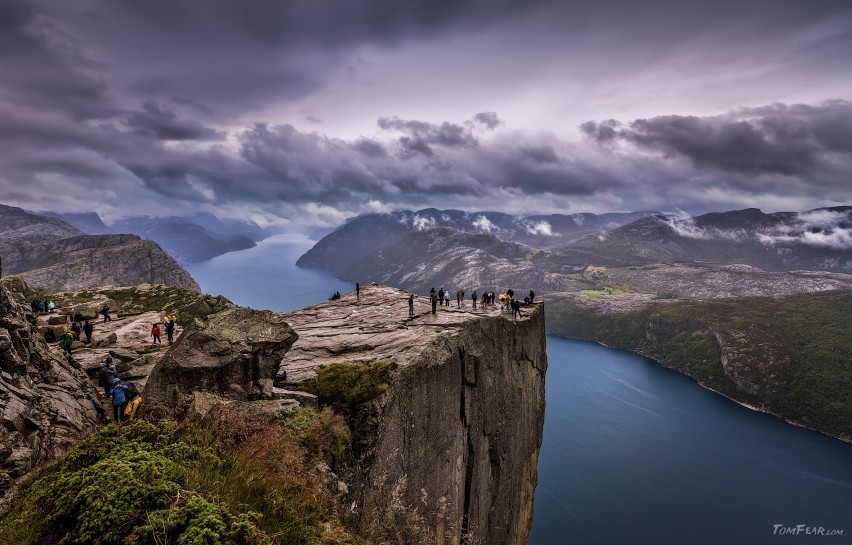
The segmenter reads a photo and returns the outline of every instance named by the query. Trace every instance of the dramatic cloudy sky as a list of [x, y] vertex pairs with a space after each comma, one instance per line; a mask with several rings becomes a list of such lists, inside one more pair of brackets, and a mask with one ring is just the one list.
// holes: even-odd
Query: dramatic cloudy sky
[[204, 210], [290, 227], [335, 224], [356, 213], [428, 206], [527, 213], [654, 209], [692, 213], [756, 206], [766, 211], [797, 210], [852, 203], [852, 3], [847, 0], [586, 0], [144, 0], [0, 0], [0, 202], [36, 210], [96, 211], [108, 219], [133, 214], [167, 215]]

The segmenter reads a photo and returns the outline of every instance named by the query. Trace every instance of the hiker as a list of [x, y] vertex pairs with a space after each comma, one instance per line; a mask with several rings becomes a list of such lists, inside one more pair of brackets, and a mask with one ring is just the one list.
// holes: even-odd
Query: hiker
[[409, 294], [408, 303], [409, 312], [409, 316], [413, 316], [414, 314], [414, 297], [413, 293]]
[[65, 330], [60, 338], [63, 350], [66, 350], [69, 355], [71, 355], [72, 349], [72, 345], [75, 339], [73, 331], [70, 329], [65, 329]]
[[450, 306], [450, 294], [448, 290], [444, 292], [444, 305], [448, 307]]
[[531, 303], [529, 296], [525, 296], [524, 299], [524, 306], [529, 306]]
[[38, 301], [34, 299], [33, 299], [30, 304], [33, 314], [38, 312]]
[[127, 402], [125, 392], [129, 386], [121, 384], [121, 379], [117, 377], [113, 379], [113, 386], [109, 393], [112, 397], [112, 403], [115, 423], [121, 423], [124, 419], [124, 413]]
[[462, 294], [461, 290], [458, 290], [456, 294], [457, 304], [457, 308], [460, 308], [461, 306], [461, 302]]
[[435, 292], [434, 287], [430, 293], [430, 300], [432, 308], [432, 314], [436, 314], [436, 310], [438, 299]]
[[72, 321], [74, 322], [81, 323], [85, 320], [84, 319], [83, 315], [78, 311], [73, 316]]
[[134, 388], [127, 391], [127, 404], [124, 413], [126, 420], [133, 420], [143, 399], [140, 393]]
[[359, 299], [360, 297], [360, 285], [357, 281], [356, 283], [356, 298]]
[[471, 296], [473, 305], [473, 308], [476, 309], [477, 302], [478, 296], [476, 289], [472, 294]]
[[529, 294], [530, 305], [531, 304], [535, 301], [534, 300], [535, 294], [532, 289], [530, 289]]
[[78, 322], [74, 321], [73, 323], [72, 321], [71, 329], [74, 335], [75, 339], [76, 340], [80, 340], [80, 336], [81, 330], [80, 326]]
[[105, 304], [101, 310], [100, 312], [103, 316], [103, 322], [111, 321], [111, 318], [109, 314], [109, 309], [108, 305]]
[[48, 328], [44, 334], [44, 338], [47, 343], [50, 344], [56, 342], [56, 337], [53, 328]]
[[175, 318], [172, 316], [168, 316], [165, 324], [165, 328], [167, 336], [167, 343], [172, 344], [174, 339], [175, 325]]
[[160, 336], [161, 332], [159, 325], [156, 323], [154, 323], [151, 330], [151, 335], [153, 338], [152, 344], [161, 344]]
[[47, 308], [49, 313], [54, 313], [55, 311], [55, 305], [53, 301], [51, 299], [47, 304]]
[[516, 299], [511, 302], [514, 317], [520, 317], [522, 316], [521, 307], [520, 301]]
[[38, 312], [43, 314], [46, 310], [46, 303], [43, 299], [39, 299], [38, 304]]
[[439, 304], [443, 305], [444, 293], [444, 289], [442, 288], [444, 287], [440, 288], [437, 294]]
[[102, 368], [103, 367], [104, 377], [102, 382], [99, 375], [99, 383], [104, 389], [104, 397], [110, 397], [110, 392], [113, 382], [117, 375], [117, 369], [114, 364], [111, 356], [107, 356]]

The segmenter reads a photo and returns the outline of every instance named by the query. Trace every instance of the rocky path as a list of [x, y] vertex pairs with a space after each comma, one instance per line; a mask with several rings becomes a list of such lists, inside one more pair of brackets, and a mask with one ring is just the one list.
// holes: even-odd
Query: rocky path
[[[113, 317], [112, 321], [90, 320], [94, 327], [91, 344], [76, 342], [72, 348], [72, 357], [87, 374], [97, 388], [98, 370], [107, 357], [111, 356], [118, 369], [120, 378], [130, 387], [142, 391], [152, 370], [169, 348], [162, 320], [162, 315], [157, 312], [145, 312], [140, 314]], [[47, 326], [50, 318], [55, 322], [57, 315], [44, 314], [39, 317], [40, 328], [53, 327], [58, 333], [64, 326]], [[153, 344], [150, 333], [153, 323], [160, 323], [162, 344]], [[101, 398], [106, 414], [111, 415], [110, 399]], [[51, 350], [59, 353], [63, 350], [59, 342], [49, 345]], [[176, 326], [175, 339], [182, 333], [182, 327]], [[98, 387], [98, 392], [102, 394], [102, 388]], [[85, 340], [85, 334], [80, 337]]]

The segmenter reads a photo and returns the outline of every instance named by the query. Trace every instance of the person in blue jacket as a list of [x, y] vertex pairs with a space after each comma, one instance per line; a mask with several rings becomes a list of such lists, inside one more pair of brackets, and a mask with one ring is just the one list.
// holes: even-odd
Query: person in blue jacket
[[124, 418], [124, 411], [127, 403], [125, 391], [128, 387], [127, 385], [121, 384], [121, 379], [117, 377], [113, 379], [113, 387], [110, 392], [112, 398], [112, 402], [115, 422], [120, 423]]

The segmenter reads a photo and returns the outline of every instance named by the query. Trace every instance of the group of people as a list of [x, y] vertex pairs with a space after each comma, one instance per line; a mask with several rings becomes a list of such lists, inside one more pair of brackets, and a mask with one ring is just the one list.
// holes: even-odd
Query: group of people
[[[498, 296], [502, 307], [511, 312], [513, 317], [522, 316], [521, 309], [521, 301], [515, 299], [513, 290], [509, 288]], [[436, 291], [433, 287], [429, 293], [430, 300], [432, 307], [432, 313], [435, 314], [438, 305], [445, 306], [450, 306], [450, 291], [446, 290], [442, 287]], [[485, 291], [481, 297], [481, 308], [486, 309], [488, 304], [494, 304], [496, 298], [494, 291]], [[465, 291], [461, 289], [456, 291], [457, 308], [461, 308], [465, 295]], [[523, 298], [523, 306], [528, 306], [533, 303], [535, 295], [531, 289], [528, 295]], [[471, 298], [473, 305], [473, 309], [477, 308], [477, 304], [480, 300], [480, 294], [476, 290], [471, 294]], [[413, 316], [413, 294], [409, 296], [409, 314]]]
[[111, 403], [113, 407], [113, 418], [116, 423], [120, 423], [134, 418], [142, 401], [142, 397], [135, 388], [131, 389], [125, 384], [123, 384], [111, 356], [107, 356], [98, 373], [99, 386], [103, 388], [105, 398], [111, 398]]
[[[163, 318], [163, 323], [167, 338], [168, 344], [172, 344], [174, 340], [174, 335], [176, 327], [176, 316], [167, 314]], [[150, 336], [153, 337], [153, 344], [161, 343], [160, 337], [161, 333], [161, 329], [158, 323], [153, 323]]]
[[47, 300], [43, 299], [33, 299], [30, 304], [33, 313], [51, 313], [55, 312], [55, 303], [51, 300]]

